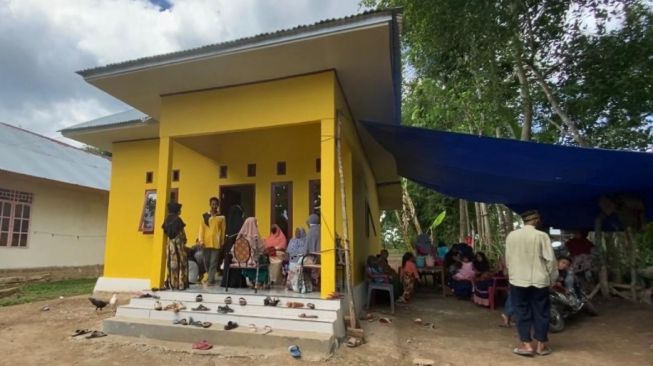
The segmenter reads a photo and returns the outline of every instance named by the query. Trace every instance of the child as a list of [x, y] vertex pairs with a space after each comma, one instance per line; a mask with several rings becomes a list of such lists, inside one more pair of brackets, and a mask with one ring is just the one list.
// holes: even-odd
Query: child
[[421, 282], [417, 268], [415, 262], [415, 257], [411, 252], [406, 252], [402, 258], [402, 265], [400, 273], [401, 280], [403, 285], [404, 289], [403, 293], [397, 301], [401, 303], [405, 303], [409, 301], [412, 297], [414, 293], [415, 282]]
[[468, 280], [470, 281], [474, 279], [475, 275], [474, 267], [472, 262], [468, 256], [463, 256], [461, 266], [459, 270], [454, 274], [453, 278], [458, 281], [464, 280]]

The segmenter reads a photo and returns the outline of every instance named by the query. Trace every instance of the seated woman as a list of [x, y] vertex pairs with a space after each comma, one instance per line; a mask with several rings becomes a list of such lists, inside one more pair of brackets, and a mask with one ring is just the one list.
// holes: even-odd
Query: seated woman
[[[307, 252], [306, 231], [302, 228], [297, 228], [295, 232], [295, 236], [288, 245], [288, 252], [287, 250], [288, 261], [287, 278], [286, 285], [288, 290], [303, 293], [312, 291], [312, 282], [309, 275], [308, 282], [304, 276], [304, 272], [300, 262], [302, 258]], [[310, 286], [305, 286], [306, 282], [310, 283]]]
[[[311, 253], [320, 254], [321, 252], [321, 232], [320, 217], [316, 214], [311, 214], [307, 221], [308, 231], [306, 239], [307, 250], [307, 254], [313, 254]], [[320, 277], [320, 270], [316, 269], [311, 271], [311, 275], [313, 284], [318, 285]]]
[[242, 238], [247, 240], [250, 246], [250, 257], [247, 263], [238, 263], [234, 252], [237, 248], [235, 244], [231, 249], [232, 259], [232, 263], [236, 263], [242, 265], [244, 264], [248, 267], [256, 267], [258, 259], [259, 271], [258, 278], [256, 275], [256, 268], [248, 268], [242, 270], [242, 274], [246, 279], [248, 287], [253, 287], [260, 283], [264, 283], [268, 282], [268, 277], [267, 258], [264, 254], [264, 247], [258, 229], [257, 221], [255, 217], [250, 217], [245, 220], [240, 231], [237, 236], [236, 241]]
[[399, 275], [396, 270], [392, 268], [389, 264], [388, 259], [389, 254], [387, 250], [385, 249], [380, 251], [380, 254], [376, 256], [375, 261], [377, 268], [384, 274], [389, 277], [390, 280], [393, 285], [395, 296], [399, 296], [402, 291], [401, 280]]
[[415, 257], [413, 253], [407, 252], [402, 256], [402, 264], [400, 272], [400, 276], [403, 287], [403, 292], [397, 301], [403, 303], [408, 303], [414, 294], [415, 282], [421, 282], [417, 269], [415, 261]]
[[449, 278], [448, 285], [452, 290], [455, 296], [459, 299], [468, 299], [472, 294], [472, 281], [474, 277], [473, 266], [468, 256], [463, 256], [458, 250], [452, 250], [447, 255], [452, 254], [445, 263], [447, 264]]
[[483, 306], [489, 306], [489, 290], [493, 283], [494, 274], [491, 270], [491, 267], [486, 255], [482, 252], [477, 252], [473, 264], [475, 275], [473, 302]]
[[281, 269], [283, 261], [285, 260], [287, 243], [285, 235], [279, 226], [274, 223], [271, 228], [271, 234], [264, 240], [264, 245], [269, 257], [269, 274], [271, 283], [275, 284], [282, 283]]

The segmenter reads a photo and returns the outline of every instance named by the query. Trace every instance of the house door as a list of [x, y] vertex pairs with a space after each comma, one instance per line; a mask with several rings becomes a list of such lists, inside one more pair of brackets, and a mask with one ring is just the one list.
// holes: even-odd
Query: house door
[[271, 196], [271, 224], [275, 224], [279, 226], [287, 238], [292, 238], [292, 182], [280, 182], [278, 183], [272, 183]]
[[230, 210], [233, 205], [240, 205], [244, 213], [245, 218], [255, 216], [255, 184], [248, 184], [246, 185], [242, 185], [220, 186], [219, 190], [220, 194], [220, 210], [221, 214], [227, 216]]

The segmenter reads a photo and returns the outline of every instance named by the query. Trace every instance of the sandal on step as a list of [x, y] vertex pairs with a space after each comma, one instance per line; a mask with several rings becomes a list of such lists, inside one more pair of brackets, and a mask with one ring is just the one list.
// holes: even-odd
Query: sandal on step
[[316, 319], [319, 317], [316, 315], [308, 315], [304, 313], [303, 313], [299, 315], [299, 318], [310, 319]]
[[202, 304], [200, 304], [200, 305], [194, 308], [191, 308], [191, 310], [196, 311], [209, 311], [210, 309]]
[[201, 302], [203, 301], [203, 297], [202, 294], [198, 294], [195, 299], [196, 302]]
[[309, 309], [313, 310], [315, 309], [315, 305], [312, 303], [307, 303], [306, 305]]
[[212, 326], [212, 323], [207, 321], [204, 322], [202, 322], [201, 325], [203, 328], [208, 328]]
[[262, 334], [265, 335], [270, 333], [271, 331], [272, 333], [272, 329], [269, 325], [265, 325], [267, 326], [264, 326]]
[[232, 304], [232, 298], [229, 296], [228, 296], [224, 299], [224, 303], [228, 305], [231, 304]]
[[107, 334], [101, 331], [92, 331], [89, 335], [84, 338], [89, 339], [103, 337], [107, 336]]
[[238, 324], [235, 322], [229, 321], [224, 327], [225, 330], [230, 330], [234, 329], [238, 327]]
[[154, 309], [158, 311], [161, 311], [163, 308], [161, 302], [157, 300], [154, 305]]
[[224, 306], [218, 306], [217, 312], [221, 314], [227, 314], [235, 311], [227, 305]]
[[360, 339], [355, 337], [349, 337], [345, 344], [346, 344], [347, 347], [353, 348], [358, 347], [362, 343]]
[[242, 307], [243, 306], [247, 305], [247, 302], [245, 298], [241, 297], [240, 299], [239, 297], [239, 303]]
[[248, 327], [250, 331], [255, 333], [257, 332], [257, 328], [255, 324], [249, 324]]

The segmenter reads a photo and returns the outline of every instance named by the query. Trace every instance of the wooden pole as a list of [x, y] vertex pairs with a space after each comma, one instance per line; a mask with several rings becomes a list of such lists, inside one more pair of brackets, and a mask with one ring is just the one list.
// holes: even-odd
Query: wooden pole
[[337, 118], [336, 135], [336, 152], [338, 165], [341, 205], [343, 225], [343, 235], [345, 255], [345, 270], [346, 284], [350, 321], [350, 328], [355, 329], [357, 319], [353, 293], [353, 287], [352, 268], [350, 246], [348, 232], [348, 220], [346, 206], [346, 195], [342, 152], [342, 132], [341, 119]]
[[632, 302], [637, 302], [637, 291], [636, 287], [637, 275], [637, 247], [635, 242], [632, 237], [632, 231], [630, 226], [627, 226], [624, 232], [626, 241], [628, 245], [630, 252], [630, 281]]

